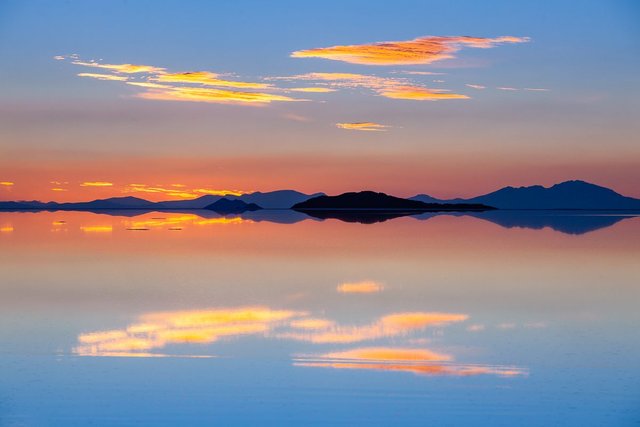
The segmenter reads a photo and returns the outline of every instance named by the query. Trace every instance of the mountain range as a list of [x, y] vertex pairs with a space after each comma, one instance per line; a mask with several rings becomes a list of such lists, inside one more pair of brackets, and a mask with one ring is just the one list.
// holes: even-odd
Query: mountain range
[[617, 209], [640, 209], [640, 200], [624, 196], [608, 188], [578, 180], [573, 180], [560, 183], [547, 188], [539, 185], [524, 187], [506, 187], [491, 193], [467, 199], [455, 199], [447, 200], [437, 199], [425, 194], [420, 194], [410, 198], [412, 200], [422, 201], [428, 203], [477, 203], [489, 205], [501, 209]]
[[[206, 195], [195, 199], [158, 202], [153, 202], [131, 196], [102, 199], [86, 202], [66, 203], [31, 201], [0, 201], [0, 210], [76, 210], [93, 211], [134, 209], [139, 210], [171, 210], [218, 209], [222, 212], [229, 209], [233, 204], [232, 211], [251, 209], [289, 209], [293, 207], [305, 209], [312, 208], [309, 204], [303, 204], [312, 199], [318, 199], [312, 203], [325, 202], [323, 209], [331, 208], [368, 209], [412, 209], [413, 203], [457, 205], [453, 210], [465, 210], [461, 204], [508, 209], [530, 210], [545, 209], [619, 210], [624, 209], [640, 209], [640, 199], [627, 197], [607, 188], [582, 181], [565, 181], [547, 188], [539, 185], [527, 187], [506, 187], [491, 193], [467, 199], [438, 199], [425, 194], [419, 194], [408, 199], [404, 199], [372, 192], [346, 193], [340, 196], [327, 196], [323, 193], [307, 194], [292, 190], [281, 190], [269, 192], [255, 192], [238, 196], [226, 195]], [[374, 199], [365, 200], [372, 194], [383, 195], [378, 197], [378, 205], [365, 206]], [[349, 204], [339, 208], [335, 203], [339, 205], [351, 198]], [[439, 207], [434, 205], [430, 209], [421, 204], [419, 209], [427, 210]], [[218, 205], [213, 205], [223, 199], [227, 200]], [[243, 204], [229, 202], [237, 200]], [[356, 197], [352, 194], [364, 194]]]

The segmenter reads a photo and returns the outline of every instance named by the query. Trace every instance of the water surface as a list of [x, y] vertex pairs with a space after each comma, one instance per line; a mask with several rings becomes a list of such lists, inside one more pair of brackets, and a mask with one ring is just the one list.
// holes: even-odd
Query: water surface
[[0, 213], [0, 372], [0, 426], [133, 425], [417, 425], [623, 426], [640, 424], [640, 350], [638, 302], [640, 295], [640, 220], [635, 214], [550, 212], [420, 215], [364, 224], [330, 219], [322, 221], [289, 212], [265, 212], [227, 217], [211, 213], [123, 212], [116, 215], [74, 212]]

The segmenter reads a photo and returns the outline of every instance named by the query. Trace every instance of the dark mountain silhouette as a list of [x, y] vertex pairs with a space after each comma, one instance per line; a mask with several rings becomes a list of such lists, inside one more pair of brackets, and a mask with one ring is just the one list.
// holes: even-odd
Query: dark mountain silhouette
[[[506, 187], [491, 193], [468, 199], [438, 200], [439, 202], [450, 203], [479, 203], [494, 206], [499, 209], [610, 209], [640, 209], [640, 200], [624, 196], [610, 189], [582, 181], [567, 181], [547, 188], [538, 185], [527, 187]], [[437, 200], [427, 195], [421, 194], [411, 198], [411, 200], [430, 202]]]
[[140, 198], [129, 196], [125, 197], [116, 197], [112, 198], [95, 200], [90, 202], [63, 203], [57, 204], [56, 210], [82, 210], [105, 209], [154, 209], [155, 203]]
[[212, 210], [217, 212], [234, 213], [239, 213], [247, 211], [254, 211], [262, 209], [262, 208], [254, 203], [247, 203], [241, 200], [231, 200], [226, 198], [222, 198], [217, 201], [207, 206], [203, 209]]
[[205, 195], [195, 199], [181, 200], [165, 201], [156, 203], [155, 206], [158, 209], [177, 209], [181, 210], [183, 209], [187, 210], [194, 209], [203, 209], [207, 206], [221, 199], [224, 196], [210, 195]]
[[206, 195], [196, 199], [159, 202], [156, 205], [157, 208], [166, 209], [203, 209], [207, 206], [223, 198], [230, 200], [240, 200], [249, 204], [253, 203], [267, 209], [289, 209], [292, 205], [316, 196], [322, 195], [325, 193], [306, 194], [292, 190], [278, 190], [270, 192], [257, 192], [246, 194], [240, 196], [226, 195], [222, 196], [216, 195]]
[[228, 198], [241, 200], [247, 203], [254, 203], [266, 209], [288, 209], [296, 204], [318, 196], [324, 195], [324, 193], [305, 194], [294, 190], [277, 190], [279, 191], [265, 192], [256, 192]]
[[313, 210], [323, 210], [327, 211], [336, 210], [350, 210], [354, 211], [361, 210], [393, 211], [398, 210], [432, 211], [446, 211], [479, 210], [492, 209], [491, 207], [478, 204], [446, 204], [426, 203], [421, 201], [405, 199], [371, 191], [343, 193], [337, 196], [319, 196], [294, 205], [292, 208], [300, 211]]

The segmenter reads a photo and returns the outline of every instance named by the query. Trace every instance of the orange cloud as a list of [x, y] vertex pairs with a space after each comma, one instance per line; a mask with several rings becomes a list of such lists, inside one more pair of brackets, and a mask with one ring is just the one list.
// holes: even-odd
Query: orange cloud
[[343, 129], [349, 130], [370, 131], [386, 131], [389, 126], [376, 123], [372, 122], [356, 122], [352, 123], [336, 123], [336, 127]]
[[165, 68], [156, 67], [148, 65], [120, 64], [103, 64], [96, 61], [91, 61], [73, 60], [72, 64], [90, 67], [112, 70], [117, 73], [131, 74], [142, 73], [161, 73], [165, 71]]
[[14, 182], [6, 181], [0, 181], [0, 186], [11, 187], [9, 186], [14, 186], [15, 184]]
[[51, 188], [51, 191], [59, 192], [63, 192], [68, 191], [68, 189], [55, 187], [56, 188]]
[[372, 281], [363, 281], [359, 282], [347, 282], [340, 285], [336, 288], [337, 292], [342, 293], [374, 293], [381, 292], [384, 288], [384, 286], [376, 282]]
[[94, 181], [92, 182], [84, 182], [79, 185], [82, 187], [108, 187], [113, 186], [113, 183], [109, 182], [101, 181]]
[[290, 57], [299, 58], [320, 58], [364, 65], [404, 65], [427, 64], [446, 59], [453, 58], [455, 53], [463, 47], [482, 48], [490, 48], [503, 43], [517, 43], [528, 42], [528, 38], [508, 36], [489, 38], [458, 36], [451, 37], [439, 36], [427, 36], [405, 41], [395, 41], [358, 45], [342, 45], [297, 51], [292, 53]]
[[298, 99], [276, 94], [256, 92], [233, 91], [229, 90], [206, 88], [180, 87], [168, 87], [165, 89], [156, 89], [136, 95], [140, 98], [152, 100], [201, 102], [231, 104], [267, 104], [276, 101], [281, 102], [306, 101], [303, 99]]
[[271, 84], [223, 80], [218, 78], [219, 74], [203, 71], [199, 72], [169, 73], [159, 75], [152, 80], [163, 83], [192, 83], [210, 86], [240, 88], [261, 89], [273, 87]]
[[106, 81], [127, 81], [129, 77], [107, 74], [85, 73], [79, 73], [78, 76], [83, 77], [88, 77]]
[[424, 86], [418, 85], [405, 78], [394, 78], [352, 73], [325, 73], [315, 72], [290, 77], [289, 79], [298, 80], [304, 80], [328, 82], [332, 87], [352, 89], [357, 88], [364, 88], [369, 89], [381, 96], [393, 99], [398, 99], [422, 101], [456, 99], [468, 99], [468, 96], [449, 92], [439, 89], [431, 89]]
[[441, 90], [436, 90], [418, 86], [413, 86], [409, 85], [405, 86], [399, 85], [381, 89], [379, 92], [380, 95], [385, 97], [394, 99], [417, 100], [435, 100], [458, 99], [469, 99], [469, 97], [465, 95], [453, 93], [448, 93]]

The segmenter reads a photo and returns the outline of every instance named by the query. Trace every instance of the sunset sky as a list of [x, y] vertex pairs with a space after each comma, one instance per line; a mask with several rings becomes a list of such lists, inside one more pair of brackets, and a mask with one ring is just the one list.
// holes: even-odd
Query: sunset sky
[[201, 195], [287, 189], [331, 193], [368, 189], [404, 196], [426, 193], [436, 197], [475, 196], [508, 185], [549, 185], [569, 179], [582, 179], [612, 188], [626, 195], [640, 197], [640, 84], [640, 6], [634, 1], [477, 2], [377, 1], [237, 1], [231, 2], [125, 1], [91, 2], [3, 1], [0, 5], [0, 200], [82, 200], [127, 195], [157, 200], [197, 197]]

